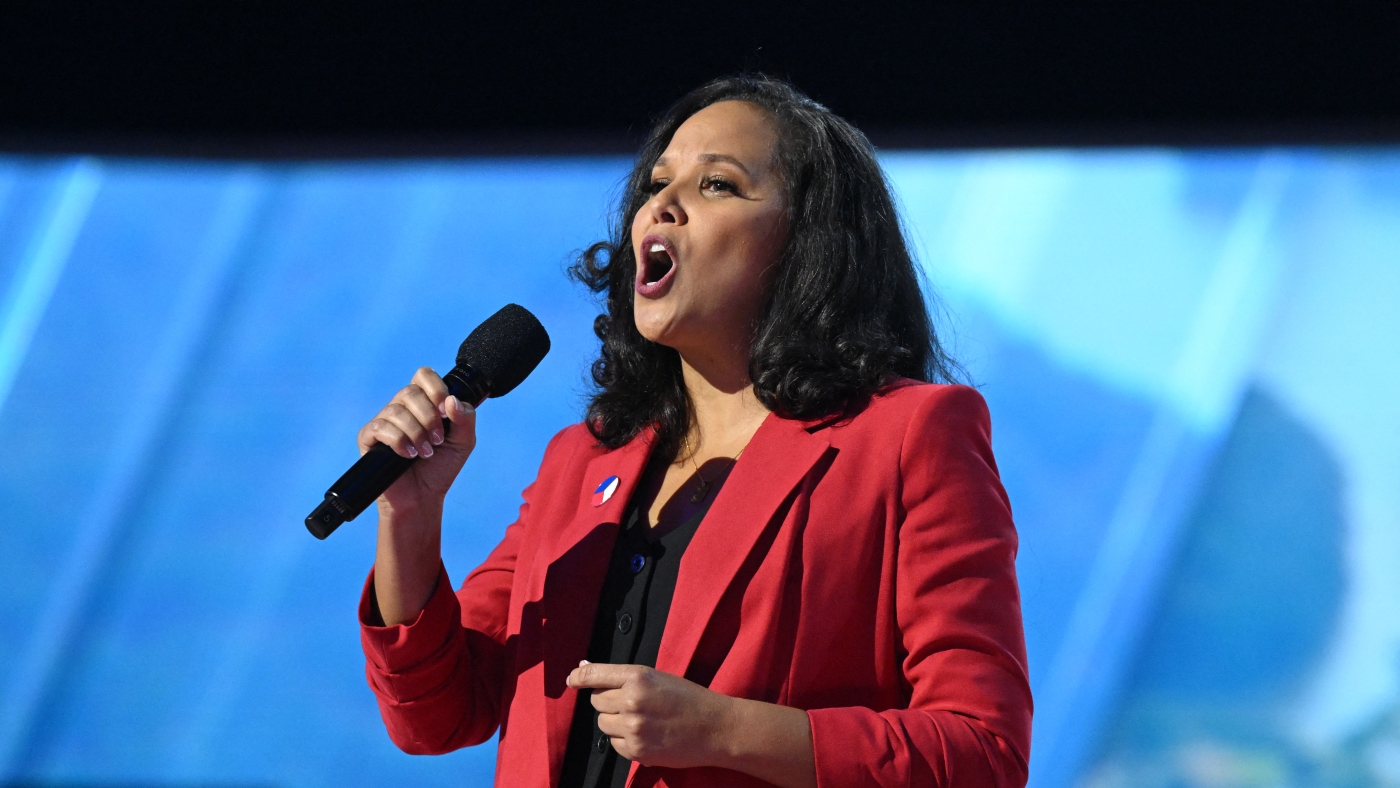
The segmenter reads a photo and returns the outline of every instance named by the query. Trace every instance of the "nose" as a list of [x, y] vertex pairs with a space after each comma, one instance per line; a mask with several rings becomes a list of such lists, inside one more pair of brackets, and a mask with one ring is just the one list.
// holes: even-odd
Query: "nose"
[[650, 219], [653, 224], [672, 224], [681, 225], [686, 223], [687, 216], [678, 199], [679, 193], [677, 182], [673, 181], [650, 198], [642, 209]]

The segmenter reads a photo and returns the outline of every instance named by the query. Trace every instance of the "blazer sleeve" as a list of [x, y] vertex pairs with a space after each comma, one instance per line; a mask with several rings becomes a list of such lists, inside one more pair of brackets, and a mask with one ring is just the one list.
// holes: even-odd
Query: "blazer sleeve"
[[546, 449], [539, 477], [523, 493], [524, 500], [515, 523], [507, 527], [501, 542], [466, 579], [454, 595], [446, 569], [440, 566], [436, 588], [424, 608], [412, 622], [393, 626], [375, 626], [378, 617], [373, 596], [373, 569], [366, 583], [359, 607], [362, 646], [366, 657], [366, 673], [391, 740], [409, 754], [440, 754], [488, 740], [501, 724], [510, 658], [507, 640], [509, 609], [516, 568], [536, 489], [548, 474], [550, 459], [568, 431], [556, 435]]
[[1027, 781], [1032, 709], [1015, 566], [1017, 540], [1009, 505], [991, 452], [989, 415], [981, 395], [967, 386], [940, 387], [917, 408], [909, 423], [900, 454], [901, 499], [904, 517], [900, 525], [895, 587], [897, 629], [910, 696], [908, 708], [879, 711], [857, 707], [809, 710], [819, 787], [846, 786], [1024, 786]]

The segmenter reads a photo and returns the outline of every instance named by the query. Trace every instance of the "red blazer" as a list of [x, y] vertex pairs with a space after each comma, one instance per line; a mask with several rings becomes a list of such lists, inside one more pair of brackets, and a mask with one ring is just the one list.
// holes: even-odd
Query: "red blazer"
[[[819, 786], [1023, 786], [1027, 776], [1032, 711], [1014, 560], [1018, 540], [990, 447], [989, 416], [981, 396], [973, 388], [903, 382], [874, 397], [862, 413], [839, 422], [805, 423], [768, 416], [742, 455], [684, 554], [656, 666], [725, 694], [808, 710]], [[564, 679], [585, 655], [614, 536], [650, 452], [649, 435], [611, 452], [599, 446], [582, 425], [573, 425], [550, 441], [536, 481], [525, 490], [519, 518], [454, 596], [445, 570], [427, 607], [408, 625], [362, 628], [368, 675], [391, 739], [407, 753], [441, 753], [484, 741], [500, 728], [496, 786], [534, 788], [558, 783], [576, 696]], [[633, 765], [631, 786], [759, 786], [767, 783], [724, 769], [677, 770]], [[613, 474], [622, 480], [615, 496], [593, 507], [593, 490]], [[368, 621], [368, 583], [360, 620]]]

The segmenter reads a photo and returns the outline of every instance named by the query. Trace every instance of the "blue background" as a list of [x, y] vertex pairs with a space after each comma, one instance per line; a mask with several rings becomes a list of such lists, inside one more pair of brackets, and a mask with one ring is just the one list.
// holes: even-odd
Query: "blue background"
[[[553, 352], [515, 394], [482, 407], [479, 450], [448, 499], [443, 553], [455, 582], [486, 554], [511, 519], [549, 436], [581, 414], [596, 306], [562, 274], [574, 251], [601, 237], [628, 163], [620, 157], [285, 164], [0, 157], [0, 566], [0, 676], [0, 780], [67, 784], [490, 785], [495, 754], [490, 744], [431, 759], [400, 754], [386, 738], [364, 678], [354, 608], [373, 555], [373, 511], [321, 544], [300, 521], [355, 454], [354, 431], [424, 363], [447, 367], [463, 334], [506, 301], [520, 302], [540, 316], [554, 339]], [[1033, 786], [1400, 786], [1400, 371], [1400, 151], [1389, 149], [1145, 150], [889, 152], [883, 158], [937, 300], [943, 331], [992, 406], [995, 448], [1022, 537], [1019, 568], [1036, 705]]]

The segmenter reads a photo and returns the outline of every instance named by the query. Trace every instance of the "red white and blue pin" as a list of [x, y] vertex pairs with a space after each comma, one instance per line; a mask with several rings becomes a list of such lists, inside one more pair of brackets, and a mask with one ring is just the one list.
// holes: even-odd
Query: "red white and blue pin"
[[607, 478], [594, 490], [592, 501], [592, 505], [596, 507], [600, 506], [607, 502], [614, 495], [620, 484], [620, 480], [618, 476], [614, 475]]

